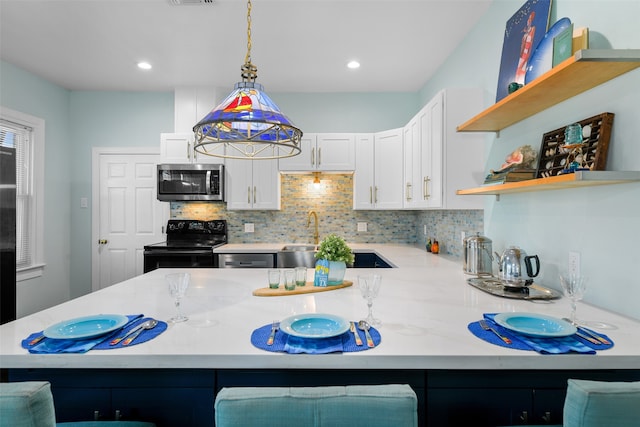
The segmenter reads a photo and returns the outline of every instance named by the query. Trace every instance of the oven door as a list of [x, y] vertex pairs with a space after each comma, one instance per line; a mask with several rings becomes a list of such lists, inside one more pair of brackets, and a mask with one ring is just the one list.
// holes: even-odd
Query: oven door
[[206, 249], [184, 250], [158, 249], [144, 250], [144, 273], [160, 268], [217, 268], [211, 247]]

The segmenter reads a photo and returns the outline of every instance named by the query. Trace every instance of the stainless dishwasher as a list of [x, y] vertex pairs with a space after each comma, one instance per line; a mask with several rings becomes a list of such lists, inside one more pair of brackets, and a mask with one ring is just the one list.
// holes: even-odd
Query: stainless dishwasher
[[218, 264], [219, 268], [273, 268], [275, 265], [275, 254], [271, 253], [231, 253], [229, 254], [217, 254], [218, 258]]

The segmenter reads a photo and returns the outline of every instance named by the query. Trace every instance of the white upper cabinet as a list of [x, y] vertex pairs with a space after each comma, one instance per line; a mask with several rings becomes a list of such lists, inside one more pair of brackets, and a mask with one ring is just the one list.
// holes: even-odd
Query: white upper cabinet
[[474, 116], [483, 106], [483, 94], [481, 89], [446, 89], [439, 94], [442, 101], [442, 109], [441, 131], [433, 134], [434, 139], [441, 138], [442, 162], [442, 201], [441, 208], [446, 209], [484, 209], [484, 197], [468, 197], [456, 195], [457, 189], [481, 186], [485, 178], [485, 136], [481, 133], [457, 132], [457, 126]]
[[161, 163], [196, 163], [219, 164], [224, 164], [225, 160], [222, 158], [205, 155], [198, 153], [194, 150], [194, 133], [162, 133], [160, 145], [160, 159]]
[[280, 171], [353, 171], [355, 167], [355, 134], [325, 133], [320, 134], [304, 134], [301, 143], [301, 153], [297, 156], [281, 159], [279, 162]]
[[226, 159], [227, 210], [280, 210], [280, 175], [278, 171], [278, 160], [258, 160]]
[[473, 89], [448, 89], [440, 92], [403, 128], [404, 142], [404, 169], [403, 208], [411, 209], [483, 209], [483, 198], [465, 198], [455, 194], [457, 189], [465, 188], [464, 183], [468, 186], [483, 184], [484, 176], [484, 148], [482, 135], [456, 132], [456, 125], [465, 117], [469, 117], [482, 105], [481, 91]]
[[373, 134], [362, 134], [356, 136], [356, 167], [354, 175], [354, 209], [360, 210], [373, 209], [382, 210], [401, 209], [403, 205], [402, 201], [403, 163], [403, 129], [396, 129]]

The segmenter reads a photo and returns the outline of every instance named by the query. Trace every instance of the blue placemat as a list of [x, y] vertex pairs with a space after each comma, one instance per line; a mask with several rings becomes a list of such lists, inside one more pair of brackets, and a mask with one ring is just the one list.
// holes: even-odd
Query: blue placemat
[[536, 351], [542, 354], [563, 354], [570, 353], [595, 354], [597, 350], [605, 350], [613, 347], [613, 342], [607, 335], [598, 334], [609, 340], [612, 344], [604, 344], [596, 345], [575, 335], [565, 337], [545, 338], [541, 338], [526, 336], [502, 327], [494, 322], [493, 319], [496, 313], [487, 313], [483, 316], [489, 324], [500, 333], [512, 340], [512, 344], [507, 344], [491, 331], [485, 331], [479, 324], [479, 322], [473, 322], [468, 325], [469, 331], [477, 337], [492, 344], [508, 348], [523, 350]]
[[[335, 352], [354, 352], [368, 350], [369, 348], [366, 343], [364, 331], [357, 329], [357, 332], [363, 342], [362, 346], [356, 345], [354, 336], [349, 330], [341, 335], [334, 337], [318, 339], [308, 339], [291, 336], [279, 330], [275, 336], [274, 342], [270, 347], [266, 344], [271, 331], [271, 324], [267, 324], [253, 331], [251, 335], [251, 342], [255, 347], [272, 352], [284, 352], [294, 354], [302, 353], [313, 354], [323, 354]], [[377, 329], [372, 327], [369, 331], [375, 345], [378, 346], [381, 341], [381, 335]]]
[[[30, 345], [31, 341], [43, 335], [42, 331], [33, 333], [21, 341], [21, 346], [26, 349], [31, 353], [38, 354], [73, 353], [84, 353], [93, 349], [102, 350], [122, 348], [122, 341], [116, 345], [111, 346], [109, 342], [113, 339], [120, 336], [150, 318], [144, 318], [140, 313], [136, 315], [128, 315], [129, 322], [121, 328], [106, 335], [82, 340], [60, 339], [43, 338], [34, 345]], [[159, 320], [158, 323], [153, 329], [145, 330], [130, 344], [127, 347], [140, 344], [148, 341], [159, 335], [167, 329], [167, 323]]]

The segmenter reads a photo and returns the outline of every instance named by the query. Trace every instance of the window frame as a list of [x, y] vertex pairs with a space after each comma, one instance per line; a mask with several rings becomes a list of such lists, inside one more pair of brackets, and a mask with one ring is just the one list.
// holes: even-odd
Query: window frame
[[32, 140], [30, 157], [32, 165], [33, 205], [28, 222], [33, 228], [30, 238], [30, 244], [32, 248], [32, 264], [16, 270], [16, 281], [18, 282], [42, 276], [46, 265], [44, 261], [44, 195], [45, 189], [44, 185], [45, 161], [45, 120], [31, 115], [0, 106], [0, 119], [20, 125], [27, 126], [32, 129]]

